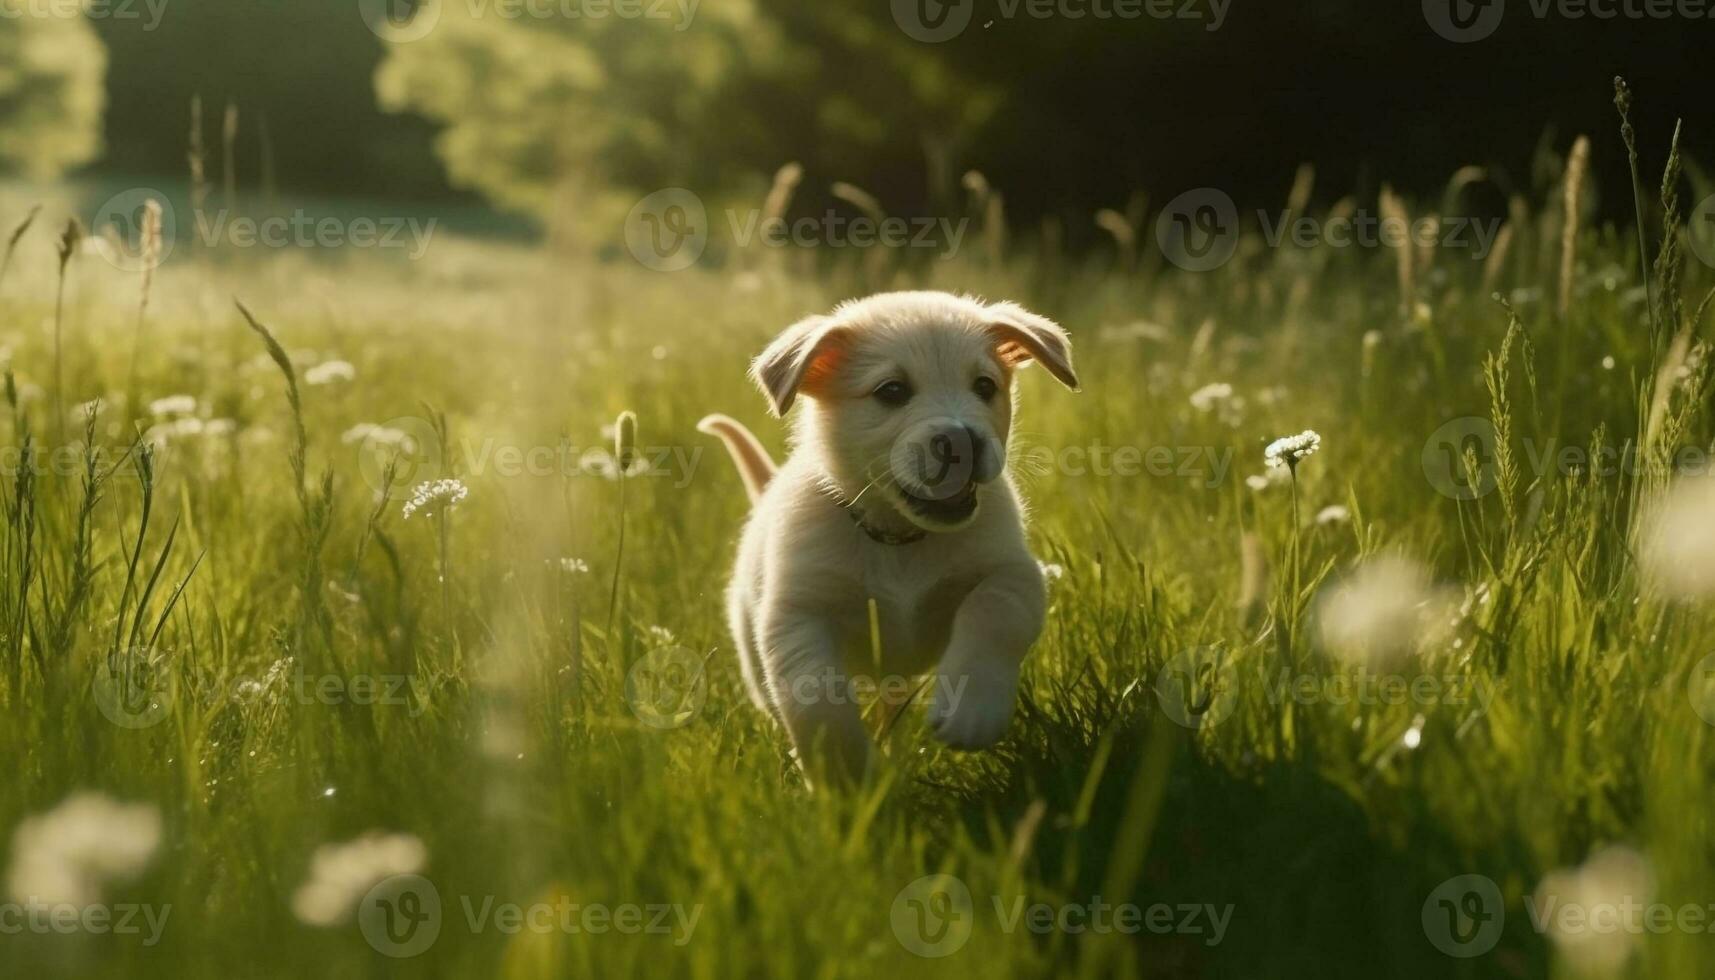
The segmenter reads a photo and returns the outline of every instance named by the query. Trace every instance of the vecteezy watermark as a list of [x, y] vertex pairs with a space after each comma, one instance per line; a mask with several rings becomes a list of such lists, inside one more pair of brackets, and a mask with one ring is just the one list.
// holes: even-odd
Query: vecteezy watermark
[[136, 730], [154, 727], [170, 715], [178, 695], [177, 676], [166, 656], [149, 648], [131, 648], [109, 653], [96, 664], [91, 686], [92, 697], [102, 715], [119, 727]]
[[1486, 714], [1499, 692], [1491, 678], [1469, 674], [1412, 674], [1371, 670], [1365, 666], [1321, 672], [1294, 672], [1284, 667], [1273, 673], [1259, 667], [1254, 673], [1242, 670], [1222, 647], [1195, 647], [1180, 652], [1159, 670], [1153, 686], [1160, 706], [1172, 721], [1193, 730], [1220, 724], [1233, 714], [1241, 690], [1258, 689], [1271, 705], [1383, 707], [1414, 706], [1425, 708], [1443, 705], [1459, 707], [1473, 705]]
[[[831, 666], [797, 673], [771, 691], [774, 697], [792, 705], [849, 705], [863, 710], [878, 704], [897, 710], [917, 701], [934, 702], [956, 710], [968, 686], [969, 676], [937, 674], [925, 679], [901, 674], [874, 675], [849, 672]], [[665, 730], [680, 728], [694, 720], [706, 701], [707, 683], [705, 668], [707, 657], [677, 645], [655, 649], [632, 664], [627, 673], [625, 688], [627, 703], [638, 719], [650, 727]]]
[[1560, 937], [1597, 936], [1620, 934], [1639, 936], [1647, 934], [1664, 935], [1676, 932], [1691, 934], [1715, 933], [1715, 904], [1689, 903], [1678, 905], [1645, 900], [1629, 894], [1621, 894], [1598, 900], [1568, 900], [1560, 894], [1541, 894], [1527, 896], [1526, 907], [1533, 929], [1542, 934], [1552, 933]]
[[360, 216], [356, 217], [316, 216], [296, 207], [289, 214], [258, 217], [243, 215], [234, 216], [224, 209], [198, 214], [196, 223], [200, 245], [211, 247], [284, 249], [289, 248], [356, 249], [408, 249], [408, 258], [418, 260], [425, 254], [438, 222], [434, 217], [423, 219], [413, 216]]
[[153, 947], [159, 943], [172, 910], [171, 904], [160, 905], [125, 903], [79, 905], [66, 902], [44, 902], [33, 897], [25, 901], [0, 903], [0, 936], [34, 935], [90, 935], [141, 936], [143, 947]]
[[458, 474], [462, 478], [581, 478], [669, 480], [674, 489], [685, 489], [693, 480], [706, 446], [637, 446], [631, 465], [621, 475], [619, 463], [606, 446], [580, 446], [567, 441], [531, 444], [509, 442], [492, 437], [454, 439], [452, 446], [442, 447], [439, 431], [426, 418], [403, 416], [378, 423], [361, 423], [344, 432], [341, 440], [357, 449], [360, 475], [375, 493], [406, 494], [417, 484]]
[[625, 682], [626, 699], [634, 715], [647, 726], [663, 730], [676, 729], [690, 723], [699, 713], [707, 697], [706, 659], [683, 647], [669, 646], [653, 650], [638, 660], [628, 669]]
[[[1672, 19], [1701, 20], [1715, 19], [1715, 3], [1710, 0], [1526, 0], [1528, 15], [1538, 20], [1552, 19], [1614, 21], [1668, 20]], [[1507, 0], [1422, 0], [1423, 15], [1430, 27], [1444, 39], [1458, 43], [1479, 41], [1492, 36], [1499, 27], [1506, 12]], [[1519, 8], [1518, 0], [1513, 0], [1515, 10]]]
[[467, 17], [472, 20], [489, 19], [504, 21], [530, 20], [595, 21], [614, 19], [660, 21], [671, 25], [674, 32], [689, 29], [701, 0], [356, 0], [359, 13], [368, 28], [385, 42], [406, 43], [427, 37], [439, 23], [444, 5], [462, 1]]
[[[1062, 934], [1176, 935], [1199, 936], [1211, 948], [1224, 940], [1235, 906], [1200, 903], [1110, 903], [1098, 895], [1085, 902], [1030, 902], [1024, 895], [989, 895], [995, 925], [1006, 935], [1022, 930], [1037, 935]], [[890, 921], [895, 937], [905, 949], [926, 959], [953, 956], [965, 946], [974, 931], [979, 909], [966, 883], [951, 874], [931, 874], [910, 882], [895, 896], [890, 909]]]
[[153, 31], [158, 27], [165, 13], [169, 0], [0, 0], [0, 21], [30, 19], [50, 19], [65, 20], [87, 18], [91, 20], [142, 21], [141, 31]]
[[1443, 882], [1428, 895], [1421, 909], [1421, 924], [1427, 938], [1439, 951], [1456, 958], [1470, 958], [1487, 954], [1498, 943], [1504, 929], [1505, 910], [1499, 886], [1485, 875], [1460, 875]]
[[1225, 264], [1236, 251], [1239, 233], [1237, 208], [1230, 196], [1215, 188], [1204, 187], [1185, 191], [1168, 202], [1156, 221], [1156, 240], [1164, 255], [1178, 267], [1194, 272], [1209, 271]]
[[[264, 249], [304, 248], [377, 250], [404, 249], [413, 261], [425, 255], [438, 224], [438, 218], [407, 216], [317, 216], [298, 207], [287, 214], [257, 216], [233, 214], [226, 209], [198, 212], [193, 225], [196, 242], [205, 248]], [[131, 188], [106, 199], [91, 218], [92, 239], [111, 264], [125, 272], [137, 272], [160, 265], [174, 249], [180, 230], [176, 210], [164, 194], [154, 188]], [[152, 236], [147, 230], [146, 210], [153, 205], [160, 221]]]
[[1687, 680], [1687, 694], [1693, 709], [1702, 720], [1715, 727], [1715, 654], [1711, 654], [1692, 667]]
[[[1263, 243], [1270, 249], [1295, 248], [1442, 248], [1464, 252], [1474, 260], [1483, 260], [1491, 251], [1503, 221], [1498, 218], [1483, 220], [1467, 217], [1405, 219], [1374, 214], [1363, 210], [1324, 218], [1258, 209], [1255, 214]], [[1156, 220], [1155, 233], [1158, 246], [1171, 263], [1187, 271], [1204, 272], [1221, 267], [1235, 255], [1241, 234], [1239, 212], [1231, 197], [1217, 188], [1205, 187], [1185, 191], [1168, 202]]]
[[[1631, 894], [1623, 886], [1610, 894], [1598, 894], [1572, 886], [1568, 895], [1546, 880], [1534, 894], [1524, 895], [1524, 905], [1533, 931], [1562, 941], [1609, 936], [1664, 935], [1677, 932], [1693, 935], [1715, 933], [1715, 904], [1684, 903], [1676, 906]], [[1480, 874], [1464, 874], [1441, 883], [1427, 897], [1422, 908], [1422, 924], [1426, 937], [1440, 951], [1456, 958], [1474, 958], [1491, 952], [1500, 941], [1506, 921], [1505, 903], [1497, 883]]]
[[[1204, 31], [1220, 30], [1225, 22], [1232, 0], [992, 0], [992, 7], [985, 6], [985, 23], [994, 18], [1009, 21], [1020, 19], [1045, 20], [1053, 19], [1110, 21], [1115, 20], [1172, 20], [1202, 22]], [[972, 22], [977, 0], [892, 0], [891, 9], [896, 25], [911, 38], [926, 43], [944, 42], [959, 36]]]
[[243, 706], [296, 705], [383, 707], [403, 707], [412, 718], [426, 710], [426, 701], [413, 685], [410, 674], [309, 674], [290, 657], [280, 659], [258, 676], [216, 675], [193, 666], [176, 664], [164, 652], [142, 647], [110, 653], [96, 661], [91, 686], [92, 697], [102, 715], [119, 727], [136, 730], [152, 728], [168, 718], [180, 702], [193, 701], [208, 708], [225, 701]]
[[1052, 472], [1071, 477], [1126, 478], [1148, 477], [1181, 479], [1206, 489], [1214, 489], [1222, 484], [1230, 470], [1236, 451], [1233, 447], [1108, 444], [1098, 440], [1088, 444], [1057, 447], [1023, 446], [1015, 452], [1016, 465], [1023, 471]]
[[1426, 21], [1433, 30], [1444, 39], [1457, 43], [1465, 43], [1490, 37], [1498, 27], [1505, 13], [1505, 0], [1422, 0], [1422, 10]]
[[1715, 193], [1703, 198], [1692, 212], [1688, 221], [1688, 233], [1693, 251], [1705, 265], [1715, 268]]
[[1228, 718], [1236, 707], [1239, 689], [1238, 674], [1225, 649], [1218, 647], [1197, 647], [1183, 650], [1167, 663], [1157, 675], [1154, 688], [1160, 707], [1174, 722], [1191, 729], [1217, 725]]
[[676, 187], [656, 191], [639, 200], [627, 214], [622, 233], [626, 249], [639, 264], [656, 271], [673, 272], [694, 266], [714, 240], [733, 250], [804, 248], [809, 249], [913, 249], [934, 251], [939, 258], [950, 258], [959, 250], [969, 225], [968, 218], [845, 215], [829, 208], [819, 215], [792, 218], [766, 214], [760, 209], [726, 209], [723, 221], [713, 222], [702, 198], [688, 189]]
[[[612, 934], [631, 936], [660, 936], [678, 947], [691, 942], [704, 906], [675, 903], [588, 903], [572, 901], [569, 896], [525, 903], [502, 901], [493, 895], [477, 896], [459, 895], [456, 902], [462, 923], [472, 936], [493, 932], [511, 936], [525, 933], [597, 937]], [[440, 893], [432, 881], [418, 874], [394, 875], [375, 885], [358, 905], [358, 925], [363, 936], [374, 950], [395, 959], [418, 956], [435, 944], [447, 922]]]
[[[1420, 459], [1425, 478], [1438, 493], [1456, 500], [1476, 500], [1496, 490], [1499, 478], [1497, 435], [1493, 423], [1485, 417], [1468, 416], [1453, 419], [1437, 428], [1426, 441]], [[1552, 438], [1543, 443], [1527, 437], [1521, 440], [1523, 454], [1514, 458], [1538, 478], [1553, 474], [1568, 477], [1590, 475], [1602, 479], [1640, 474], [1645, 466], [1634, 446], [1590, 448], [1573, 445], [1560, 445]], [[1705, 475], [1711, 471], [1711, 453], [1696, 445], [1677, 448], [1671, 461], [1674, 471], [1683, 476]]]

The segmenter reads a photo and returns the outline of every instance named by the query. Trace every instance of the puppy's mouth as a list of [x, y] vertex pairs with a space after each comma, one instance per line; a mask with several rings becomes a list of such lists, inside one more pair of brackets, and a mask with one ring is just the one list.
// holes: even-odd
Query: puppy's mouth
[[916, 523], [931, 530], [947, 530], [963, 525], [973, 517], [978, 507], [978, 484], [971, 482], [958, 492], [950, 496], [935, 498], [918, 496], [901, 487], [896, 487], [896, 491], [909, 517]]

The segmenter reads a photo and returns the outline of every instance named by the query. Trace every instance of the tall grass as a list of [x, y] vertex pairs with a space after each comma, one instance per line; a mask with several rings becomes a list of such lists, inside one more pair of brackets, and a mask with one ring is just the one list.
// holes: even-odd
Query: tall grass
[[[342, 255], [337, 277], [288, 257], [175, 258], [154, 282], [137, 407], [208, 378], [198, 413], [235, 430], [214, 436], [90, 415], [77, 438], [43, 437], [46, 388], [113, 396], [129, 376], [138, 282], [82, 268], [61, 355], [45, 331], [19, 331], [6, 380], [9, 447], [33, 461], [44, 438], [74, 448], [57, 464], [17, 465], [0, 481], [1, 845], [26, 818], [88, 788], [159, 808], [165, 840], [145, 874], [111, 885], [105, 899], [175, 907], [158, 946], [110, 935], [6, 935], [0, 960], [16, 976], [946, 976], [1329, 977], [1570, 976], [1577, 950], [1531, 927], [1529, 895], [1610, 844], [1633, 849], [1653, 868], [1655, 898], [1674, 905], [1715, 901], [1715, 737], [1697, 710], [1697, 666], [1715, 645], [1709, 604], [1663, 599], [1639, 573], [1637, 523], [1675, 480], [1676, 451], [1715, 448], [1702, 339], [1712, 274], [1680, 248], [1679, 165], [1670, 150], [1663, 190], [1638, 202], [1638, 249], [1615, 226], [1575, 226], [1571, 173], [1509, 208], [1510, 253], [1498, 258], [1402, 249], [1267, 248], [1250, 228], [1231, 263], [1198, 275], [1138, 255], [1128, 275], [1018, 227], [947, 261], [842, 256], [813, 278], [782, 262], [768, 277], [544, 263], [494, 245], [450, 244], [413, 268]], [[737, 478], [693, 428], [712, 409], [736, 414], [781, 447], [743, 366], [779, 326], [863, 289], [917, 286], [1013, 297], [1071, 326], [1086, 389], [1074, 396], [1024, 371], [1015, 447], [1182, 447], [1232, 453], [1228, 470], [1125, 472], [1020, 463], [1034, 550], [1052, 566], [1048, 626], [1027, 664], [1013, 729], [995, 751], [951, 754], [925, 733], [916, 710], [882, 720], [882, 776], [862, 793], [808, 794], [778, 730], [750, 704], [732, 657], [721, 595], [745, 501]], [[1398, 672], [1483, 692], [1483, 698], [1344, 701], [1289, 693], [1362, 676], [1321, 642], [1325, 597], [1378, 558], [1403, 554], [1430, 570], [1446, 623]], [[419, 958], [393, 961], [370, 947], [357, 922], [316, 928], [291, 912], [317, 847], [378, 829], [418, 836], [443, 905], [440, 938]], [[470, 485], [452, 532], [395, 534], [397, 457], [367, 484], [375, 447], [344, 434], [412, 416], [438, 433], [443, 472]], [[473, 929], [466, 906], [559, 901], [699, 907], [691, 937]], [[1232, 905], [1225, 935], [1006, 929], [1008, 903], [1089, 904]], [[1423, 908], [1437, 885], [1464, 874], [1496, 882], [1506, 921], [1492, 952], [1456, 961], [1430, 943]], [[972, 892], [971, 941], [945, 961], [911, 953], [894, 916], [915, 880], [953, 874]], [[681, 728], [655, 728], [626, 699], [633, 654], [671, 646], [707, 666], [682, 677], [702, 705]], [[1695, 978], [1715, 969], [1707, 935], [1676, 930], [1627, 939], [1618, 976]], [[1192, 728], [1174, 722], [1168, 678], [1187, 652], [1205, 651], [1224, 716]], [[663, 475], [623, 420], [611, 468], [575, 465], [618, 405], [647, 419], [651, 442], [681, 453]], [[1324, 442], [1284, 486], [1260, 480], [1267, 441], [1311, 427]], [[13, 277], [0, 300], [13, 323], [49, 323], [60, 284]], [[1491, 444], [1425, 454], [1436, 431], [1463, 418], [1485, 422]], [[1286, 204], [1319, 221], [1380, 201], [1320, 203], [1305, 173]], [[144, 726], [116, 725], [93, 694], [99, 684], [138, 696]], [[336, 355], [357, 365], [357, 381], [311, 387], [303, 366]], [[1614, 470], [1556, 462], [1569, 446], [1591, 461], [1628, 448], [1639, 464]], [[1243, 401], [1202, 412], [1188, 396], [1219, 380]], [[1388, 191], [1387, 213], [1453, 216], [1450, 190], [1436, 211]], [[402, 680], [401, 699], [359, 698], [358, 678]], [[508, 470], [507, 446], [572, 465]], [[588, 300], [569, 331], [552, 315], [566, 295]], [[774, 188], [784, 211], [799, 175], [783, 171]], [[51, 254], [45, 235], [24, 233], [18, 247]], [[1106, 224], [1148, 230], [1147, 210]]]

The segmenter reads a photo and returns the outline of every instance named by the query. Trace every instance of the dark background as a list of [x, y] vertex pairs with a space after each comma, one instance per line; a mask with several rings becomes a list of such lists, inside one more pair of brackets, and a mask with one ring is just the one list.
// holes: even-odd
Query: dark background
[[[1543, 191], [1530, 169], [1540, 143], [1562, 154], [1578, 132], [1591, 135], [1600, 207], [1608, 218], [1629, 215], [1625, 162], [1612, 103], [1612, 77], [1623, 73], [1633, 85], [1646, 174], [1659, 172], [1675, 117], [1685, 117], [1684, 145], [1693, 169], [1715, 149], [1710, 73], [1715, 21], [1535, 18], [1529, 0], [1512, 0], [1495, 35], [1475, 43], [1453, 44], [1431, 30], [1419, 0], [1233, 0], [1222, 29], [1207, 33], [1202, 21], [1001, 18], [994, 0], [979, 0], [972, 26], [952, 42], [923, 46], [896, 29], [886, 0], [820, 5], [764, 0], [759, 5], [793, 39], [825, 53], [815, 68], [826, 91], [839, 91], [877, 68], [831, 43], [833, 18], [862, 19], [892, 43], [944, 60], [956, 77], [1000, 92], [1002, 107], [960, 145], [953, 169], [980, 168], [1005, 194], [1014, 220], [1122, 206], [1135, 191], [1146, 192], [1153, 207], [1190, 186], [1220, 186], [1245, 206], [1278, 206], [1300, 162], [1315, 163], [1320, 204], [1349, 193], [1372, 194], [1384, 179], [1409, 195], [1434, 197], [1462, 164], [1487, 165], [1501, 190]], [[353, 0], [173, 0], [153, 33], [121, 20], [95, 22], [110, 51], [105, 154], [86, 174], [183, 174], [190, 96], [203, 96], [208, 144], [217, 161], [221, 111], [230, 98], [239, 108], [240, 185], [257, 185], [263, 121], [273, 145], [275, 178], [283, 191], [437, 201], [475, 197], [450, 185], [431, 147], [437, 123], [378, 109], [372, 79], [383, 45], [363, 24]], [[876, 110], [886, 138], [858, 151], [820, 131], [814, 93], [762, 93], [774, 144], [752, 141], [725, 151], [763, 177], [787, 157], [801, 159], [814, 177], [859, 183], [900, 213], [935, 208], [912, 106], [884, 103]], [[644, 191], [663, 175], [626, 173]]]

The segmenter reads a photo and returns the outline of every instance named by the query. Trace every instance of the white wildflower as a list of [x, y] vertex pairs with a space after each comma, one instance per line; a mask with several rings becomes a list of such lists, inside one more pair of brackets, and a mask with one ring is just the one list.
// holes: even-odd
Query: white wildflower
[[420, 510], [426, 513], [437, 512], [442, 509], [451, 510], [468, 497], [468, 489], [459, 479], [442, 479], [420, 483], [413, 489], [410, 499], [405, 502], [402, 511], [403, 518], [407, 519]]
[[1444, 591], [1433, 586], [1428, 570], [1407, 558], [1384, 556], [1368, 559], [1346, 579], [1327, 588], [1318, 599], [1317, 613], [1322, 641], [1331, 653], [1351, 663], [1386, 666], [1431, 640], [1447, 623], [1452, 606]]
[[1039, 562], [1038, 563], [1045, 581], [1050, 583], [1058, 581], [1064, 576], [1065, 570], [1063, 565], [1057, 563]]
[[306, 924], [327, 927], [349, 920], [363, 897], [376, 885], [395, 875], [419, 873], [427, 863], [427, 849], [420, 839], [412, 835], [372, 832], [351, 841], [318, 847], [312, 859], [309, 876], [294, 894], [292, 905], [295, 915]]
[[1321, 437], [1316, 432], [1307, 429], [1296, 435], [1279, 438], [1270, 443], [1265, 449], [1264, 458], [1268, 466], [1294, 469], [1301, 460], [1316, 453], [1320, 447]]
[[100, 902], [106, 882], [135, 876], [145, 868], [161, 842], [161, 819], [154, 805], [122, 803], [97, 793], [83, 792], [72, 795], [51, 811], [24, 819], [14, 834], [8, 889], [17, 902], [84, 907]]
[[1227, 383], [1212, 383], [1203, 386], [1190, 394], [1189, 399], [1192, 406], [1199, 412], [1208, 413], [1218, 407], [1219, 403], [1230, 399], [1233, 394], [1232, 384]]
[[1262, 491], [1274, 486], [1285, 484], [1290, 481], [1290, 474], [1283, 468], [1276, 468], [1270, 467], [1260, 474], [1254, 474], [1246, 477], [1246, 485], [1254, 491]]
[[205, 430], [205, 421], [190, 415], [161, 422], [149, 428], [144, 434], [144, 438], [157, 448], [164, 448], [172, 442], [186, 439], [202, 435]]
[[1649, 581], [1663, 594], [1676, 599], [1694, 599], [1715, 596], [1715, 477], [1698, 476], [1678, 479], [1652, 509], [1645, 522], [1641, 538], [1640, 561]]
[[1351, 516], [1349, 509], [1343, 505], [1330, 505], [1323, 508], [1315, 515], [1314, 523], [1319, 526], [1343, 524], [1349, 521]]
[[341, 443], [348, 445], [360, 442], [398, 448], [408, 453], [414, 453], [416, 449], [415, 439], [408, 433], [400, 429], [366, 422], [356, 424], [341, 434]]
[[1422, 732], [1427, 719], [1422, 713], [1415, 715], [1412, 723], [1402, 735], [1400, 742], [1403, 748], [1409, 751], [1415, 750], [1420, 747], [1422, 740]]
[[197, 400], [191, 395], [180, 394], [157, 399], [150, 402], [149, 408], [152, 415], [159, 417], [177, 415], [190, 415], [195, 413], [197, 408]]
[[566, 557], [558, 559], [558, 565], [561, 571], [568, 573], [587, 573], [591, 570], [588, 565], [584, 560], [577, 558]]
[[1626, 847], [1609, 847], [1591, 856], [1580, 868], [1558, 870], [1546, 875], [1530, 899], [1558, 953], [1575, 972], [1588, 976], [1620, 976], [1647, 926], [1642, 917], [1654, 900], [1656, 880], [1647, 858]]
[[307, 385], [318, 386], [344, 381], [353, 381], [356, 377], [356, 371], [353, 365], [343, 360], [329, 360], [304, 370], [303, 378]]

